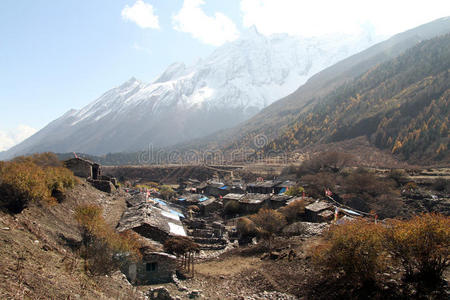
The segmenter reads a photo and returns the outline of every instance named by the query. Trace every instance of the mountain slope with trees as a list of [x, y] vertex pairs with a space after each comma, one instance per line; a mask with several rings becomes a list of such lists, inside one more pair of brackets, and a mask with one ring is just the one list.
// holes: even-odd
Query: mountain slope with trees
[[422, 42], [407, 51], [402, 55], [371, 69], [352, 82], [341, 86], [319, 100], [318, 104], [311, 109], [299, 115], [297, 119], [289, 124], [282, 135], [268, 144], [267, 149], [291, 149], [319, 142], [323, 143], [340, 141], [366, 135], [377, 148], [387, 149], [407, 160], [419, 160], [424, 158], [438, 160], [448, 160], [449, 133], [448, 124], [450, 89], [450, 33], [441, 37]]

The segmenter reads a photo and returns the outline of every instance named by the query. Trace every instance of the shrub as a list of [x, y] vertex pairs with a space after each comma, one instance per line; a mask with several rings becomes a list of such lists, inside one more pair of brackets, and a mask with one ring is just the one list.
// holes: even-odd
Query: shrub
[[402, 169], [393, 169], [389, 172], [388, 177], [393, 180], [394, 180], [399, 187], [407, 183], [409, 178], [408, 174]]
[[258, 233], [261, 237], [267, 241], [270, 249], [271, 249], [272, 242], [274, 234], [279, 233], [286, 224], [286, 219], [283, 214], [271, 209], [265, 208], [261, 208], [257, 214], [250, 216], [250, 219], [254, 222], [258, 229]]
[[298, 220], [300, 216], [304, 215], [305, 211], [305, 202], [302, 200], [295, 200], [288, 205], [284, 207], [283, 207], [279, 210], [285, 217], [288, 223], [292, 223]]
[[293, 187], [292, 187], [288, 189], [285, 193], [286, 195], [291, 196], [298, 197], [296, 196], [301, 196], [305, 190], [304, 188], [298, 185]]
[[328, 172], [321, 172], [313, 175], [307, 175], [302, 177], [302, 182], [304, 182], [307, 186], [308, 191], [308, 195], [316, 198], [324, 196], [324, 190], [328, 188], [334, 190], [335, 185], [337, 180], [336, 175]]
[[329, 171], [335, 173], [339, 172], [343, 168], [352, 164], [355, 159], [353, 155], [341, 152], [333, 151], [326, 152], [322, 152], [303, 162], [299, 170], [300, 174], [315, 174], [320, 172]]
[[48, 166], [49, 163], [40, 163], [47, 166], [40, 166], [35, 163], [33, 157], [19, 157], [17, 161], [2, 163], [0, 170], [0, 205], [6, 207], [11, 213], [20, 213], [29, 203], [46, 204], [52, 204], [56, 203], [56, 198], [61, 199], [60, 195], [75, 185], [76, 180], [72, 173], [68, 169], [61, 167]]
[[333, 226], [327, 234], [325, 241], [322, 245], [317, 248], [314, 254], [314, 262], [319, 266], [323, 268], [326, 274], [333, 274], [336, 276], [344, 275], [345, 279], [350, 281], [357, 285], [362, 286], [372, 285], [376, 281], [377, 273], [384, 269], [383, 238], [382, 240], [383, 229], [381, 225], [374, 224], [361, 219], [338, 226]]
[[224, 207], [224, 214], [230, 216], [232, 216], [238, 214], [240, 211], [240, 205], [238, 201], [232, 200], [226, 203]]
[[139, 249], [142, 245], [137, 234], [131, 231], [127, 231], [122, 233], [117, 233], [107, 225], [102, 215], [102, 209], [97, 205], [79, 205], [75, 210], [75, 218], [79, 224], [82, 237], [82, 241], [81, 256], [86, 260], [86, 268], [91, 274], [98, 275], [102, 275], [109, 274], [120, 266], [123, 256], [133, 260], [137, 260], [140, 256]]
[[428, 286], [439, 283], [442, 279], [443, 271], [449, 266], [450, 260], [450, 218], [439, 214], [424, 214], [405, 221], [392, 221], [386, 233], [384, 242], [390, 254], [403, 266], [407, 279], [413, 279], [422, 284]]
[[249, 238], [257, 236], [258, 232], [258, 230], [254, 222], [248, 218], [247, 217], [243, 217], [238, 219], [236, 229], [241, 238]]
[[13, 162], [18, 162], [33, 163], [41, 167], [63, 167], [62, 163], [59, 159], [57, 155], [51, 152], [47, 152], [43, 153], [37, 153], [30, 156], [21, 156], [14, 158]]
[[433, 184], [433, 187], [436, 191], [448, 193], [450, 192], [450, 180], [440, 177], [441, 178], [437, 178]]
[[160, 193], [162, 198], [166, 200], [170, 200], [169, 199], [176, 196], [176, 192], [169, 186], [166, 185], [162, 185], [160, 188]]

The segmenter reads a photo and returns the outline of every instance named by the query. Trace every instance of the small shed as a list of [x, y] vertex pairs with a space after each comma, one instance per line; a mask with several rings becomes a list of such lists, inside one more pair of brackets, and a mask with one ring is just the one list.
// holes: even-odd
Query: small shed
[[282, 208], [280, 207], [286, 206], [287, 202], [294, 197], [290, 196], [284, 195], [273, 195], [270, 199], [270, 208], [275, 209]]
[[267, 181], [260, 181], [248, 184], [246, 190], [248, 193], [252, 193], [267, 194], [275, 193], [275, 189], [277, 185], [281, 183], [281, 181], [269, 180]]
[[288, 180], [287, 180], [275, 186], [274, 189], [275, 194], [282, 194], [289, 190], [291, 188], [295, 186], [296, 184], [296, 182]]
[[76, 157], [68, 160], [64, 161], [64, 165], [67, 169], [71, 170], [74, 174], [76, 176], [83, 178], [93, 178], [93, 167], [94, 163], [88, 160], [81, 158]]
[[323, 212], [328, 211], [330, 211], [333, 215], [333, 206], [329, 203], [325, 201], [317, 201], [305, 207], [305, 215], [307, 220], [311, 222], [320, 222], [326, 221], [328, 220], [323, 218], [328, 214]]
[[239, 201], [240, 206], [242, 210], [243, 211], [248, 214], [255, 213], [259, 211], [262, 207], [267, 206], [268, 206], [268, 202], [270, 199], [270, 195], [264, 194], [250, 193], [248, 194], [247, 194], [241, 199]]
[[122, 271], [130, 282], [137, 285], [145, 285], [163, 283], [167, 283], [172, 281], [172, 277], [175, 273], [177, 269], [177, 258], [173, 255], [162, 252], [154, 252], [146, 250], [142, 250], [142, 260], [138, 262], [134, 262], [130, 261], [122, 266]]
[[199, 203], [198, 205], [200, 209], [200, 213], [203, 215], [209, 215], [215, 212], [219, 213], [223, 208], [223, 206], [222, 202], [217, 199], [212, 197], [213, 198], [209, 198], [209, 199]]
[[245, 195], [244, 194], [230, 193], [226, 195], [222, 199], [224, 207], [229, 201], [238, 201], [245, 197]]

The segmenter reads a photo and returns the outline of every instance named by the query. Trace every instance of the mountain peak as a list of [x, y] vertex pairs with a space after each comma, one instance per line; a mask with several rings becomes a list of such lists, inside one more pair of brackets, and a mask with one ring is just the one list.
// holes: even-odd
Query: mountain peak
[[243, 32], [242, 37], [243, 38], [250, 39], [248, 38], [260, 37], [263, 35], [260, 33], [255, 25], [253, 25], [248, 28], [248, 29]]
[[135, 84], [139, 84], [142, 82], [140, 81], [133, 76], [134, 77], [132, 77], [121, 85], [120, 84], [120, 88], [126, 88]]

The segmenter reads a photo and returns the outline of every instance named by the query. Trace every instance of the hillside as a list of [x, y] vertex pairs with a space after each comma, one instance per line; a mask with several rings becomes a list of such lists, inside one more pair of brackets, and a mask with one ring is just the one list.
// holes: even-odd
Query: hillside
[[98, 191], [85, 182], [78, 185], [67, 194], [63, 203], [49, 207], [32, 205], [24, 210], [20, 214], [14, 215], [0, 211], [0, 257], [2, 262], [0, 269], [0, 299], [143, 299], [141, 294], [137, 293], [120, 272], [110, 276], [87, 276], [84, 269], [84, 262], [72, 248], [81, 238], [74, 216], [74, 210], [76, 206], [85, 203], [97, 204], [104, 209], [105, 216], [109, 224], [115, 226], [126, 204], [122, 194], [111, 195]]
[[372, 144], [382, 149], [387, 149], [407, 160], [419, 160], [423, 159], [449, 161], [448, 145], [449, 141], [448, 121], [450, 89], [450, 35], [445, 35], [419, 44], [397, 58], [382, 64], [366, 72], [351, 83], [343, 85], [321, 99], [315, 107], [299, 115], [297, 119], [288, 125], [285, 133], [267, 146], [272, 149], [290, 149], [320, 142], [335, 142], [366, 135]]

